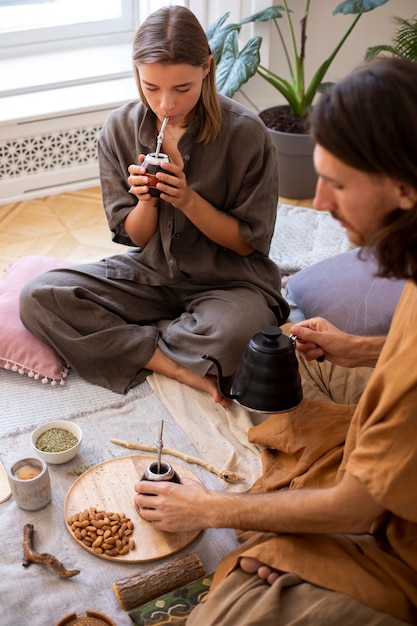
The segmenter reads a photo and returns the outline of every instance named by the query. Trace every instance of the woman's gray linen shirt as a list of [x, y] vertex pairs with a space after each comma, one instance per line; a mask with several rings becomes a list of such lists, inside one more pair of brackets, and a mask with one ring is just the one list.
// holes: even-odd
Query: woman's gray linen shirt
[[[222, 129], [215, 141], [209, 144], [194, 143], [198, 122], [194, 120], [180, 140], [178, 147], [181, 153], [188, 185], [220, 211], [228, 213], [238, 219], [242, 236], [256, 250], [246, 258], [218, 245], [203, 234], [181, 211], [167, 202], [159, 200], [159, 229], [143, 249], [133, 248], [126, 254], [107, 259], [108, 277], [131, 279], [143, 284], [172, 286], [185, 281], [192, 285], [217, 286], [251, 284], [261, 291], [280, 322], [288, 316], [288, 307], [280, 293], [280, 275], [277, 267], [268, 257], [270, 243], [274, 229], [278, 197], [278, 175], [276, 150], [261, 119], [242, 105], [221, 95]], [[128, 166], [138, 162], [138, 155], [156, 151], [155, 115], [139, 101], [134, 101], [112, 112], [99, 136], [98, 143], [103, 200], [107, 217], [114, 241], [134, 247], [123, 226], [126, 216], [137, 203], [137, 198], [129, 193]]]

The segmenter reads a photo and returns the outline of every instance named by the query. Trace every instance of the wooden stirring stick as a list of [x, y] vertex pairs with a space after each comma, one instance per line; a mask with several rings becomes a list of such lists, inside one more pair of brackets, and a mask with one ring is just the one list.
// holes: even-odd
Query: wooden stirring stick
[[[223, 479], [227, 482], [241, 482], [245, 480], [244, 477], [240, 476], [234, 472], [222, 471], [209, 464], [203, 460], [192, 456], [186, 455], [178, 451], [164, 447], [163, 453], [179, 458], [188, 463], [195, 464], [200, 466]], [[148, 445], [125, 441], [117, 439], [110, 439], [111, 442], [129, 449], [151, 452], [157, 452], [157, 447]]]

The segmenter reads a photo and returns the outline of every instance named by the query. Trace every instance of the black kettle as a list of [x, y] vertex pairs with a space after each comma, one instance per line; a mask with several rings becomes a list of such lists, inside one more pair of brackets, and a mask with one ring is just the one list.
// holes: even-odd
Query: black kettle
[[220, 393], [226, 398], [235, 400], [242, 406], [251, 410], [266, 413], [276, 413], [291, 410], [300, 404], [303, 398], [301, 380], [298, 367], [298, 362], [295, 352], [294, 341], [282, 333], [279, 327], [271, 326], [265, 328], [250, 339], [243, 355], [229, 391], [225, 389], [221, 365], [214, 357], [206, 354], [202, 358], [212, 361], [217, 368], [218, 386]]

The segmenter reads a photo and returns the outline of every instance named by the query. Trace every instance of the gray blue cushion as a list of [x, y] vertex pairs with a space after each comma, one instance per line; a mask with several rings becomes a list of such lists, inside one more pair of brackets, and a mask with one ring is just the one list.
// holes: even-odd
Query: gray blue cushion
[[301, 270], [293, 275], [287, 283], [288, 296], [301, 311], [305, 318], [320, 316], [326, 319], [345, 332], [360, 335], [383, 335], [388, 332], [395, 307], [402, 292], [405, 282], [404, 280], [382, 278], [376, 276], [377, 266], [376, 261], [371, 257], [362, 260], [358, 258], [359, 247], [315, 263], [309, 267]]

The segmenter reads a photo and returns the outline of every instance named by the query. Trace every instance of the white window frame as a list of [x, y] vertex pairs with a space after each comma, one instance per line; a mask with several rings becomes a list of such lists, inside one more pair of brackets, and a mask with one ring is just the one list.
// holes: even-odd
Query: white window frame
[[[41, 100], [44, 102], [48, 111], [55, 106], [54, 101], [60, 98], [60, 92], [68, 88], [72, 89], [77, 88], [85, 92], [88, 84], [94, 92], [93, 103], [101, 96], [96, 96], [102, 86], [106, 90], [105, 81], [130, 81], [129, 93], [136, 94], [134, 83], [131, 59], [131, 50], [134, 34], [138, 27], [151, 12], [169, 4], [186, 6], [194, 12], [205, 30], [221, 15], [230, 10], [230, 20], [239, 21], [244, 15], [259, 9], [261, 5], [268, 4], [272, 0], [124, 0], [130, 3], [133, 15], [129, 30], [108, 35], [97, 34], [93, 37], [88, 37], [81, 33], [79, 37], [61, 41], [50, 41], [29, 46], [1, 47], [5, 34], [0, 35], [0, 120], [3, 113], [7, 118], [17, 105], [19, 110], [19, 116], [26, 110], [42, 108]], [[71, 92], [75, 108], [81, 106], [84, 96], [79, 100], [75, 92]], [[32, 94], [36, 97], [31, 101], [21, 99]]]
[[137, 0], [122, 0], [122, 17], [112, 20], [98, 20], [94, 22], [89, 22], [52, 27], [31, 29], [27, 29], [20, 31], [0, 33], [0, 54], [1, 58], [7, 58], [60, 49], [70, 48], [76, 45], [90, 45], [104, 37], [108, 40], [114, 38], [120, 39], [131, 37], [137, 25]]
[[[49, 32], [45, 40], [41, 42], [22, 45], [11, 45], [9, 33], [0, 34], [0, 74], [2, 78], [0, 86], [0, 98], [18, 96], [24, 94], [37, 93], [48, 90], [103, 81], [108, 79], [125, 78], [132, 75], [131, 56], [131, 47], [134, 35], [140, 23], [152, 12], [163, 6], [174, 4], [189, 6], [190, 2], [202, 7], [212, 0], [122, 0], [127, 8], [126, 13], [127, 17], [121, 27], [111, 34], [103, 31], [103, 24], [98, 24], [96, 34], [90, 35], [79, 25], [73, 26], [77, 35], [67, 29], [68, 38], [64, 40]], [[18, 34], [12, 34], [17, 42]]]

